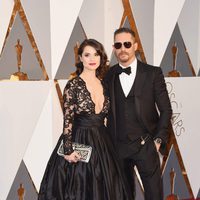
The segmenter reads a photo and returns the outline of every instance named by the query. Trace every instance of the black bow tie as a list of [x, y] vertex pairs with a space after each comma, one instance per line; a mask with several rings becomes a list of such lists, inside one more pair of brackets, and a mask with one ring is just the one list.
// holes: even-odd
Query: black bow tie
[[119, 74], [123, 73], [123, 72], [129, 75], [131, 74], [131, 67], [121, 68], [123, 67], [118, 67], [117, 72]]

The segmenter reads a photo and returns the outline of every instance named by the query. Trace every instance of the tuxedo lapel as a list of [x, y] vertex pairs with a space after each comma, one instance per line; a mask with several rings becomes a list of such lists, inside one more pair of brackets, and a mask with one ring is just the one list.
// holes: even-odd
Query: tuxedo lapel
[[135, 82], [135, 93], [134, 91], [135, 96], [135, 100], [136, 112], [138, 119], [139, 120], [141, 125], [146, 129], [146, 126], [145, 126], [141, 116], [141, 109], [140, 111], [141, 106], [140, 97], [143, 91], [143, 87], [146, 79], [147, 74], [145, 68], [145, 67], [139, 60], [138, 62], [136, 75]]
[[144, 85], [146, 78], [147, 73], [145, 71], [145, 67], [139, 60], [138, 62], [136, 74], [135, 83], [135, 96], [140, 96], [142, 92], [142, 89]]

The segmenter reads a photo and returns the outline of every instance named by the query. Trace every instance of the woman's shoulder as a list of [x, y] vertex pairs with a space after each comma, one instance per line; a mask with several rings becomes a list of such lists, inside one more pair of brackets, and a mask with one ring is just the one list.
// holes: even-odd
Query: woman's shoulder
[[82, 80], [79, 76], [75, 76], [77, 77], [74, 77], [68, 80], [67, 84], [66, 84], [65, 88], [73, 88], [81, 86], [83, 84]]
[[69, 89], [67, 88], [75, 87], [77, 85], [78, 81], [78, 76], [76, 77], [74, 77], [68, 80], [65, 87], [65, 88]]

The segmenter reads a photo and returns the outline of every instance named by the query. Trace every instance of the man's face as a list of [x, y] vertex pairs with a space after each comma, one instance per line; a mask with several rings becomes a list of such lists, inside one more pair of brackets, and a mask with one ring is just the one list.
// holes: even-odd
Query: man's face
[[118, 60], [118, 62], [124, 66], [128, 66], [134, 61], [135, 57], [135, 52], [137, 49], [138, 45], [135, 41], [134, 37], [129, 33], [120, 33], [116, 35], [114, 39], [114, 44], [113, 46], [114, 52]]

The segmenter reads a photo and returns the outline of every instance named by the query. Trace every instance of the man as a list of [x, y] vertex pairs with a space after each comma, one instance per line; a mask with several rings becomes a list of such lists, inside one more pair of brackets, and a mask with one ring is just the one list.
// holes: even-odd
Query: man
[[163, 200], [163, 193], [160, 163], [158, 152], [159, 151], [163, 152], [168, 138], [168, 129], [172, 112], [164, 77], [160, 68], [145, 64], [136, 59], [135, 52], [137, 49], [138, 45], [135, 39], [135, 33], [131, 30], [127, 28], [120, 28], [114, 32], [114, 51], [119, 63], [112, 67], [110, 69], [105, 79], [111, 99], [111, 110], [108, 119], [108, 127], [114, 141], [122, 162], [122, 166], [130, 186], [134, 191], [134, 182], [133, 167], [136, 165], [144, 187], [145, 200]]

